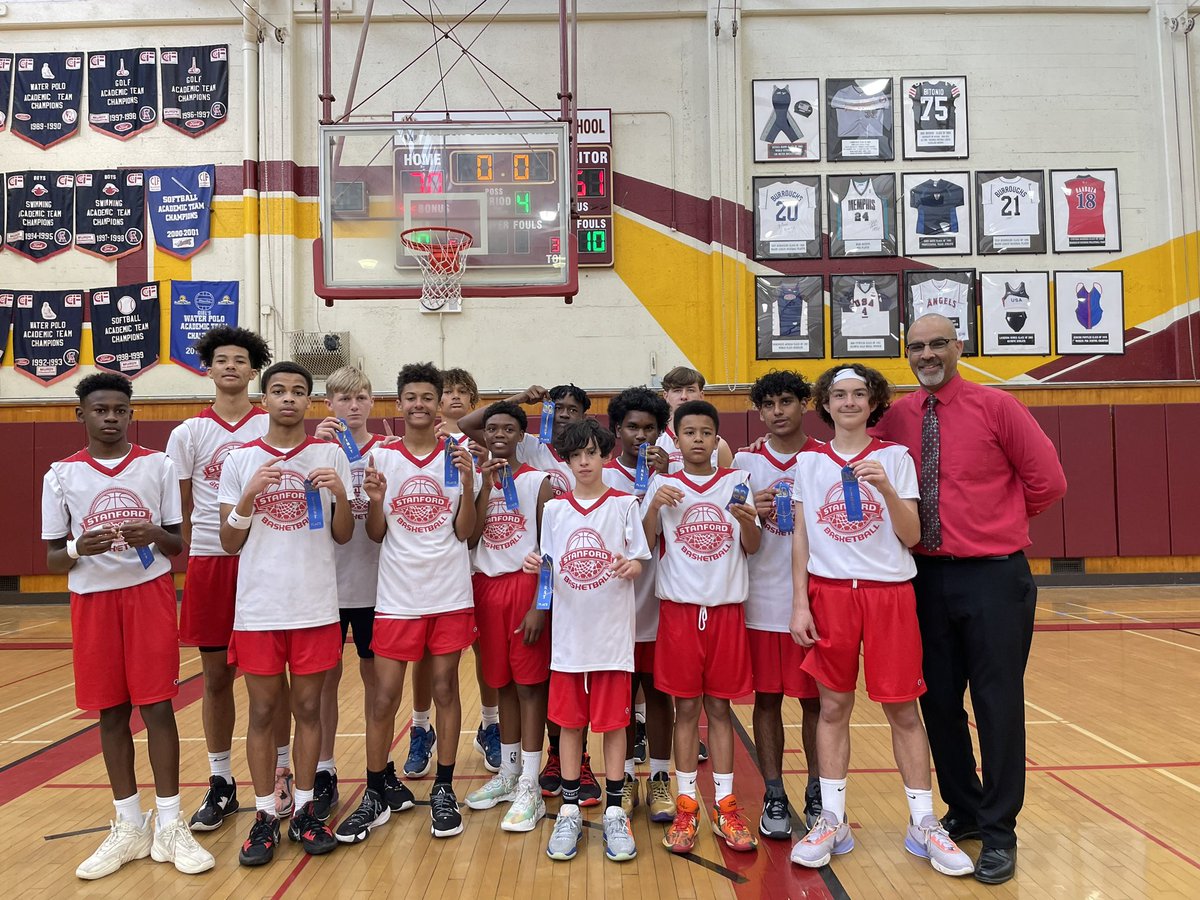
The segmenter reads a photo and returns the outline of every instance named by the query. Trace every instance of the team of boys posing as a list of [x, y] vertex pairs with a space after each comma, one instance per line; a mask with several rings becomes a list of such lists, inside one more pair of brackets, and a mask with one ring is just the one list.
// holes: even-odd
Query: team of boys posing
[[[634, 757], [651, 761], [644, 797], [651, 821], [669, 823], [662, 843], [673, 853], [689, 853], [697, 841], [698, 717], [706, 712], [714, 783], [711, 827], [732, 851], [754, 851], [758, 841], [733, 794], [734, 732], [729, 702], [753, 692], [756, 750], [766, 789], [757, 831], [771, 839], [791, 839], [791, 816], [782, 778], [784, 695], [800, 699], [810, 780], [804, 797], [807, 834], [792, 847], [792, 861], [817, 868], [855, 844], [844, 814], [850, 719], [861, 647], [868, 693], [886, 712], [911, 814], [904, 847], [948, 875], [973, 871], [933, 814], [928, 746], [915, 703], [923, 688], [909, 547], [919, 542], [916, 475], [907, 451], [867, 435], [890, 402], [890, 387], [879, 373], [858, 364], [829, 369], [812, 386], [794, 372], [771, 372], [755, 382], [750, 395], [768, 434], [755, 449], [729, 454], [699, 372], [680, 367], [663, 378], [663, 394], [632, 387], [609, 401], [610, 430], [587, 418], [588, 395], [573, 385], [531, 389], [481, 410], [470, 374], [417, 363], [400, 369], [397, 387], [404, 437], [370, 434], [371, 385], [358, 369], [340, 369], [326, 381], [329, 416], [305, 433], [313, 379], [299, 364], [271, 362], [266, 342], [245, 329], [222, 327], [206, 334], [196, 346], [217, 391], [213, 406], [174, 429], [165, 455], [129, 443], [132, 387], [121, 375], [92, 374], [76, 388], [88, 447], [51, 467], [43, 488], [43, 528], [51, 571], [69, 573], [77, 704], [100, 712], [102, 746], [117, 809], [109, 836], [76, 874], [94, 880], [149, 854], [189, 874], [211, 869], [214, 859], [191, 834], [218, 828], [239, 805], [230, 759], [234, 725], [233, 676], [241, 669], [249, 700], [246, 751], [256, 810], [239, 862], [256, 866], [271, 861], [286, 817], [289, 838], [314, 855], [360, 840], [416, 801], [389, 758], [407, 667], [413, 664], [414, 708], [407, 776], [435, 774], [429, 797], [432, 835], [447, 838], [464, 829], [453, 780], [457, 746], [462, 716], [458, 679], [460, 654], [474, 645], [483, 706], [475, 744], [495, 776], [464, 799], [471, 810], [509, 804], [501, 829], [530, 832], [546, 814], [545, 797], [562, 794], [546, 853], [557, 861], [575, 857], [582, 834], [581, 808], [602, 801], [585, 749], [588, 728], [603, 735], [605, 854], [616, 862], [637, 856], [630, 818], [642, 801]], [[203, 720], [211, 771], [209, 791], [188, 825], [180, 815], [178, 738], [171, 701], [178, 691], [178, 642], [200, 648], [204, 677]], [[339, 797], [334, 756], [342, 650], [352, 631], [365, 696], [366, 784], [359, 805], [333, 830], [328, 823]], [[158, 816], [140, 810], [129, 721], [136, 704], [146, 725]], [[168, 559], [187, 541], [191, 554], [178, 624]], [[836, 434], [828, 445], [805, 436], [802, 420], [809, 399]], [[527, 434], [526, 404], [554, 403], [543, 435]], [[262, 405], [254, 407], [247, 390], [261, 371]], [[550, 730], [550, 757], [539, 775], [545, 730]], [[677, 791], [672, 798], [668, 767], [673, 745]], [[645, 746], [631, 710], [644, 708]]]

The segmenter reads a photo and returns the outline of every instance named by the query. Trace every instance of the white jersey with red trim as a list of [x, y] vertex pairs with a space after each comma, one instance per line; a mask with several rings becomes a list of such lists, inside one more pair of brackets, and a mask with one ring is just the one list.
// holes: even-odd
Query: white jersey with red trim
[[[746, 627], [757, 630], [784, 633], [789, 631], [792, 608], [791, 562], [792, 558], [792, 532], [780, 532], [774, 512], [762, 522], [762, 537], [759, 550], [748, 558], [749, 592], [745, 607]], [[797, 453], [785, 455], [775, 452], [766, 441], [757, 451], [741, 450], [734, 457], [734, 467], [749, 473], [754, 492], [782, 487], [791, 495]], [[821, 443], [809, 437], [802, 450], [817, 449]]]
[[[83, 533], [97, 528], [124, 523], [147, 522], [162, 526], [177, 525], [183, 521], [177, 474], [171, 460], [161, 452], [132, 445], [124, 459], [98, 461], [85, 449], [65, 459], [52, 463], [43, 480], [42, 505], [42, 538], [47, 541], [61, 538], [78, 539]], [[136, 549], [121, 540], [105, 553], [80, 557], [68, 574], [68, 587], [71, 592], [81, 594], [122, 589], [148, 582], [170, 571], [170, 560], [153, 544], [153, 561], [149, 567], [144, 567]]]
[[663, 506], [660, 511], [661, 523], [656, 589], [659, 598], [704, 606], [744, 603], [748, 590], [748, 569], [746, 555], [741, 545], [741, 525], [726, 508], [737, 485], [744, 484], [750, 492], [746, 500], [751, 503], [753, 490], [748, 472], [718, 468], [712, 476], [692, 476], [683, 472], [653, 476], [646, 495], [652, 499], [662, 485], [671, 485], [683, 491], [683, 497], [675, 507]]
[[440, 440], [434, 449], [424, 457], [416, 457], [402, 441], [374, 451], [375, 467], [386, 480], [387, 488], [383, 504], [388, 528], [380, 551], [376, 615], [385, 618], [409, 619], [468, 609], [474, 605], [470, 581], [470, 557], [467, 542], [456, 537], [455, 520], [464, 497], [462, 485], [448, 488], [445, 483], [445, 442]]
[[378, 579], [380, 544], [370, 539], [366, 531], [366, 522], [370, 502], [361, 489], [368, 462], [368, 454], [377, 449], [383, 438], [378, 435], [370, 435], [369, 439], [359, 448], [362, 454], [359, 459], [349, 463], [351, 477], [351, 488], [348, 493], [355, 522], [353, 536], [349, 542], [339, 546], [335, 552], [338, 600], [339, 608], [369, 608], [375, 605]]
[[518, 461], [543, 471], [550, 477], [554, 497], [559, 497], [575, 488], [575, 477], [566, 461], [562, 460], [550, 445], [540, 443], [537, 435], [526, 434], [516, 449], [516, 457]]
[[250, 480], [261, 465], [276, 459], [281, 481], [256, 496], [253, 506], [253, 522], [240, 553], [234, 627], [238, 631], [267, 631], [316, 627], [339, 621], [335, 561], [336, 544], [332, 535], [333, 494], [327, 489], [320, 489], [323, 528], [311, 529], [304, 481], [317, 468], [333, 468], [345, 485], [347, 496], [352, 496], [352, 482], [349, 464], [339, 445], [310, 439], [286, 451], [268, 445], [262, 438], [229, 453], [224, 463], [218, 495], [219, 503], [236, 505]]
[[[657, 558], [653, 553], [648, 559], [644, 560], [642, 574], [634, 581], [636, 604], [636, 642], [654, 642], [657, 637], [659, 614], [659, 603], [655, 593]], [[635, 489], [636, 472], [623, 465], [615, 456], [605, 467], [602, 474], [604, 482], [612, 489], [637, 496]]]
[[482, 535], [472, 554], [473, 569], [491, 577], [521, 571], [526, 555], [538, 550], [536, 510], [542, 485], [547, 479], [547, 473], [527, 465], [521, 465], [513, 475], [518, 497], [518, 509], [509, 511], [499, 482], [494, 482], [491, 491]]
[[255, 407], [237, 422], [226, 422], [209, 407], [198, 415], [182, 422], [171, 431], [165, 451], [175, 465], [178, 480], [192, 482], [191, 541], [189, 551], [190, 556], [227, 556], [221, 545], [218, 494], [223, 462], [230, 452], [264, 436], [269, 424], [269, 417], [261, 407]]
[[[668, 472], [672, 474], [682, 471], [684, 467], [682, 453], [678, 446], [675, 433], [668, 427], [659, 436], [655, 443], [667, 452], [669, 461]], [[719, 449], [713, 451], [709, 463], [716, 469]]]
[[[886, 504], [876, 489], [862, 481], [858, 481], [862, 511], [862, 521], [848, 521], [842, 482], [842, 468], [860, 459], [872, 458], [879, 461], [898, 495], [905, 499], [917, 499], [919, 495], [915, 465], [906, 448], [901, 445], [872, 439], [869, 445], [853, 459], [843, 460], [828, 443], [798, 454], [794, 477], [793, 496], [796, 503], [803, 504], [803, 525], [807, 531], [809, 546], [808, 572], [819, 576], [834, 579], [860, 579], [884, 582], [903, 582], [915, 576], [916, 567], [909, 549], [896, 536]], [[796, 507], [796, 526], [801, 527], [801, 509]]]
[[551, 669], [560, 672], [634, 671], [635, 622], [635, 583], [615, 576], [611, 564], [617, 555], [632, 559], [647, 559], [650, 555], [641, 521], [641, 509], [636, 497], [609, 489], [599, 498], [589, 501], [577, 499], [572, 492], [547, 502], [543, 511], [542, 544], [544, 553], [551, 557], [554, 573], [551, 639]]

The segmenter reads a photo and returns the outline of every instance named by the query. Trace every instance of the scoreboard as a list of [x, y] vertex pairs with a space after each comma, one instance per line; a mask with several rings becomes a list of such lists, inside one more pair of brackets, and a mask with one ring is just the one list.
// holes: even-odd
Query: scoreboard
[[612, 183], [612, 163], [611, 110], [579, 110], [577, 117], [576, 173], [574, 196], [578, 217], [575, 230], [578, 240], [580, 266], [613, 266], [613, 221], [611, 191]]

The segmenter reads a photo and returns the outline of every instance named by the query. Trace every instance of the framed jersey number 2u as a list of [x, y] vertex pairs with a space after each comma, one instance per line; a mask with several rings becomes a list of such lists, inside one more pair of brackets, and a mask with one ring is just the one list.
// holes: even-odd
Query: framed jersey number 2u
[[761, 260], [774, 259], [821, 258], [821, 191], [820, 176], [802, 176], [780, 175], [753, 178], [754, 218], [754, 258]]

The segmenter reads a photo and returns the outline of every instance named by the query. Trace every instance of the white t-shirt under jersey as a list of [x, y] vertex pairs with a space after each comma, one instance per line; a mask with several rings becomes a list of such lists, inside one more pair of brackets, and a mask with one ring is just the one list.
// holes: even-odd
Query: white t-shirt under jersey
[[224, 460], [230, 452], [265, 435], [270, 419], [262, 407], [255, 407], [236, 423], [226, 422], [210, 408], [192, 418], [182, 422], [172, 430], [167, 443], [166, 452], [176, 466], [178, 481], [190, 480], [192, 488], [191, 541], [189, 552], [191, 556], [227, 556], [220, 543], [220, 519], [217, 495]]
[[362, 454], [358, 460], [349, 463], [352, 484], [348, 494], [355, 522], [353, 536], [348, 543], [338, 546], [335, 552], [339, 608], [369, 608], [375, 606], [378, 578], [380, 544], [370, 539], [365, 528], [369, 509], [369, 500], [361, 489], [370, 454], [384, 438], [373, 434], [360, 448]]
[[339, 621], [334, 540], [331, 529], [334, 498], [328, 489], [320, 489], [323, 528], [310, 529], [304, 481], [317, 468], [333, 468], [345, 486], [347, 496], [352, 496], [351, 470], [340, 445], [310, 439], [286, 451], [270, 446], [261, 438], [229, 453], [224, 463], [218, 495], [219, 503], [237, 505], [251, 478], [261, 465], [275, 459], [282, 479], [254, 498], [253, 522], [240, 553], [234, 627], [238, 631], [264, 631], [312, 628]]
[[[634, 582], [636, 603], [636, 642], [652, 642], [656, 640], [659, 620], [659, 604], [655, 592], [657, 556], [653, 554], [643, 562], [642, 572]], [[623, 465], [615, 456], [606, 466], [603, 472], [603, 480], [610, 487], [618, 491], [636, 496], [635, 489], [636, 472]], [[638, 499], [644, 503], [644, 499]]]

